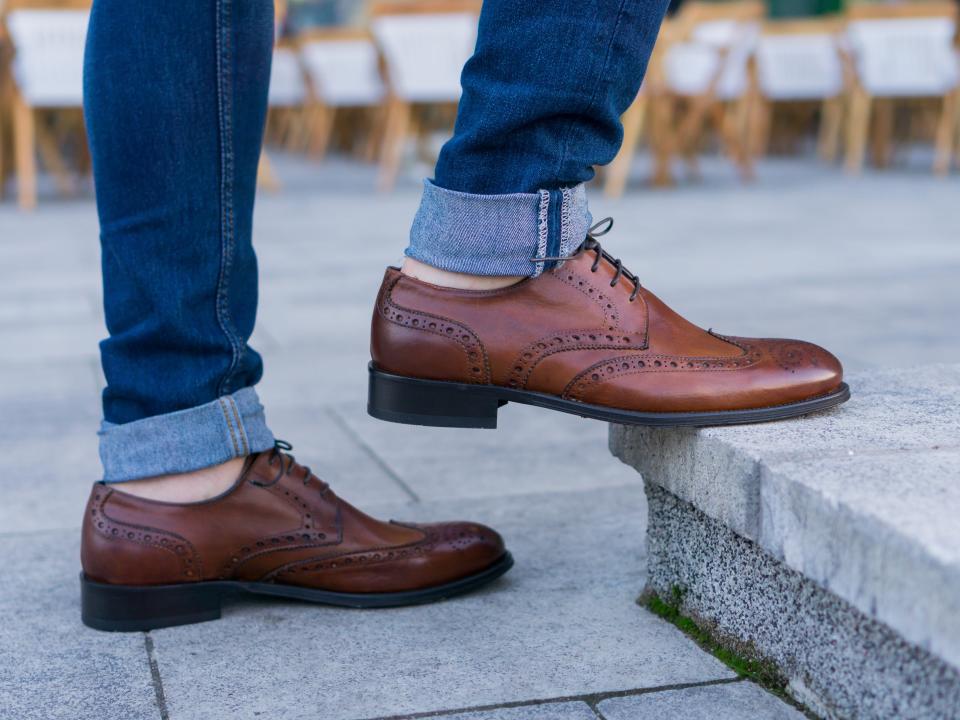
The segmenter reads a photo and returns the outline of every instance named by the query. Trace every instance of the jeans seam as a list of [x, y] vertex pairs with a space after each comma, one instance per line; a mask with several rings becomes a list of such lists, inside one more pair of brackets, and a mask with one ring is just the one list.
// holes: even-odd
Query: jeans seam
[[218, 395], [229, 395], [228, 383], [240, 363], [243, 351], [243, 344], [233, 329], [228, 306], [228, 290], [235, 242], [234, 233], [235, 223], [233, 201], [234, 156], [233, 152], [232, 101], [232, 77], [231, 66], [233, 47], [230, 35], [232, 19], [232, 0], [218, 0], [216, 5], [217, 21], [217, 85], [220, 139], [221, 173], [220, 199], [221, 203], [221, 264], [216, 293], [216, 312], [218, 323], [231, 347], [231, 363], [218, 384]]
[[558, 255], [562, 257], [569, 255], [572, 249], [570, 247], [570, 196], [572, 193], [572, 188], [563, 188], [561, 192], [560, 231], [560, 249]]
[[240, 455], [239, 448], [234, 427], [227, 409], [225, 399], [222, 397], [218, 399], [219, 404], [229, 431], [234, 450], [234, 456], [239, 457]]
[[[541, 258], [547, 256], [547, 246], [549, 235], [549, 217], [550, 195], [549, 191], [543, 190], [539, 190], [538, 229], [538, 240], [536, 257]], [[545, 269], [545, 262], [536, 262], [533, 277], [539, 276]]]
[[231, 394], [228, 398], [233, 413], [241, 443], [242, 454], [245, 456], [249, 454], [249, 445], [241, 415], [238, 409], [237, 404], [233, 396]]

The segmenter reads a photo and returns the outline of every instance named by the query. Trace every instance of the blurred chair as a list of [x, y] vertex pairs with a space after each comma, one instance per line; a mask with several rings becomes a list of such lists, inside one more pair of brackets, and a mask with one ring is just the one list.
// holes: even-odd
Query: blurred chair
[[82, 121], [82, 77], [83, 57], [89, 13], [89, 1], [68, 1], [8, 0], [1, 20], [14, 55], [9, 66], [10, 78], [3, 85], [4, 96], [0, 106], [8, 109], [12, 131], [18, 202], [22, 210], [35, 208], [37, 200], [37, 170], [36, 155], [38, 151], [46, 166], [53, 172], [59, 189], [69, 193], [73, 185], [56, 136], [49, 125], [37, 122], [38, 113], [65, 112], [69, 115], [60, 125], [66, 132], [73, 131], [80, 136], [79, 153], [86, 154], [86, 143]]
[[633, 159], [648, 122], [648, 115], [650, 111], [650, 85], [646, 80], [634, 101], [621, 118], [623, 129], [623, 140], [616, 156], [605, 171], [604, 182], [604, 191], [606, 195], [612, 198], [620, 197], [624, 191]]
[[838, 36], [842, 26], [834, 19], [772, 21], [765, 24], [758, 40], [755, 57], [756, 95], [752, 108], [749, 135], [751, 155], [764, 155], [769, 144], [773, 104], [796, 106], [818, 105], [820, 109], [818, 152], [823, 159], [831, 162], [837, 157], [844, 105], [845, 77], [843, 62], [838, 44]]
[[366, 139], [367, 157], [371, 158], [380, 145], [381, 106], [387, 93], [380, 73], [378, 53], [368, 33], [362, 30], [342, 29], [314, 30], [299, 38], [300, 56], [308, 78], [309, 93], [307, 125], [309, 129], [308, 153], [315, 158], [323, 158], [327, 151], [338, 111], [346, 109], [370, 109], [371, 120]]
[[272, 60], [268, 100], [270, 116], [269, 126], [271, 135], [280, 144], [292, 149], [302, 144], [307, 132], [306, 123], [307, 119], [308, 89], [307, 81], [296, 44], [286, 40], [280, 40], [275, 47]]
[[889, 164], [895, 105], [915, 104], [920, 100], [933, 101], [938, 107], [936, 114], [934, 172], [942, 175], [949, 171], [953, 154], [960, 97], [960, 70], [954, 42], [957, 12], [955, 3], [906, 2], [899, 4], [860, 4], [849, 7], [846, 38], [855, 72], [846, 129], [847, 152], [845, 165], [848, 172], [859, 173], [863, 165], [870, 126], [873, 120], [874, 162], [879, 166]]
[[655, 185], [668, 185], [671, 181], [669, 170], [672, 147], [672, 132], [669, 102], [664, 89], [663, 58], [665, 51], [674, 42], [677, 24], [668, 17], [661, 25], [657, 41], [648, 62], [644, 80], [636, 98], [621, 118], [623, 129], [623, 140], [616, 156], [605, 170], [603, 177], [605, 195], [614, 198], [620, 197], [624, 191], [635, 153], [643, 136], [647, 135], [648, 145], [654, 155], [655, 172], [653, 181]]
[[752, 160], [747, 149], [745, 136], [751, 95], [749, 65], [755, 47], [760, 21], [766, 11], [763, 3], [752, 0], [733, 2], [691, 2], [682, 6], [677, 18], [679, 40], [665, 49], [663, 64], [664, 90], [675, 108], [684, 108], [683, 115], [674, 121], [677, 128], [673, 142], [674, 146], [682, 151], [691, 169], [696, 171], [696, 154], [708, 124], [712, 124], [724, 152], [731, 157], [743, 179], [750, 179], [753, 174]]
[[473, 52], [480, 3], [473, 0], [426, 0], [421, 2], [375, 2], [370, 9], [370, 28], [381, 55], [388, 91], [387, 109], [381, 155], [381, 167], [378, 185], [381, 190], [389, 190], [394, 186], [402, 157], [403, 149], [410, 134], [415, 108], [443, 106], [454, 107], [461, 96], [460, 76], [463, 66]]

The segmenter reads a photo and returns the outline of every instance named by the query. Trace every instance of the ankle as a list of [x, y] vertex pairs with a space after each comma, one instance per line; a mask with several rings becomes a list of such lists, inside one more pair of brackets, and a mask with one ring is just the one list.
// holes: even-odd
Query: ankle
[[125, 482], [118, 486], [122, 491], [141, 498], [173, 503], [183, 503], [200, 502], [218, 496], [234, 485], [242, 472], [246, 458], [236, 458], [221, 464], [185, 473], [159, 476]]
[[408, 257], [404, 261], [401, 270], [403, 274], [434, 285], [451, 288], [471, 290], [490, 290], [504, 288], [515, 284], [526, 278], [522, 276], [497, 276], [475, 275], [448, 271], [440, 269]]

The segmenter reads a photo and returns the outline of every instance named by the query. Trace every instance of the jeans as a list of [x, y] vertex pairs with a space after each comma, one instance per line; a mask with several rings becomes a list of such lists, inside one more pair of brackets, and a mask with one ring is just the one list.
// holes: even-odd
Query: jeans
[[[100, 344], [105, 378], [100, 448], [106, 481], [122, 481], [207, 467], [268, 448], [275, 442], [254, 388], [262, 373], [262, 358], [248, 344], [257, 311], [257, 268], [251, 233], [257, 167], [265, 120], [273, 38], [273, 9], [271, 0], [94, 0], [84, 69], [84, 108], [92, 152], [101, 237], [105, 314], [109, 337]], [[570, 255], [582, 241], [590, 221], [584, 186], [595, 166], [612, 160], [623, 138], [619, 117], [636, 95], [666, 6], [666, 0], [486, 0], [481, 14], [476, 51], [462, 73], [463, 94], [453, 138], [443, 147], [433, 181], [427, 181], [405, 254], [444, 269], [488, 275], [537, 275], [552, 264], [539, 258]]]

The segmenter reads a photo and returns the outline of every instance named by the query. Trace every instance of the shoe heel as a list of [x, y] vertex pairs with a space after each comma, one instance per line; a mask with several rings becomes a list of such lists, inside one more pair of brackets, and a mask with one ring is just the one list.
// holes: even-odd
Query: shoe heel
[[471, 428], [497, 428], [497, 409], [507, 402], [492, 395], [483, 393], [479, 387], [464, 383], [424, 380], [394, 375], [377, 370], [370, 364], [369, 373], [368, 413], [375, 418], [398, 423], [428, 426]]
[[194, 583], [179, 585], [151, 586], [127, 586], [98, 583], [90, 580], [81, 574], [82, 621], [85, 625], [98, 630], [127, 632], [142, 631], [219, 619], [221, 615], [221, 602], [222, 590], [213, 583]]

